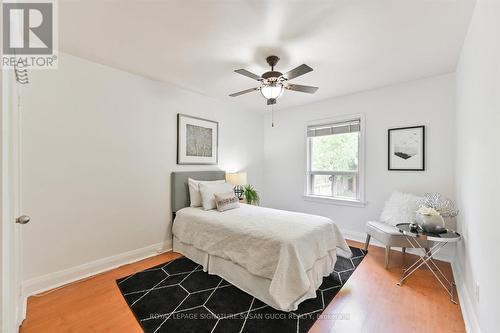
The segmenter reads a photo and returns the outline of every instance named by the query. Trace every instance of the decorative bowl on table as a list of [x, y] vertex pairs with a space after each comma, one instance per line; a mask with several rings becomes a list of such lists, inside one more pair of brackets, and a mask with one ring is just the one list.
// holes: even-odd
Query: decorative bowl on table
[[416, 222], [425, 232], [434, 233], [439, 233], [446, 229], [445, 226], [445, 222], [442, 216], [438, 215], [425, 215], [417, 212], [416, 215]]

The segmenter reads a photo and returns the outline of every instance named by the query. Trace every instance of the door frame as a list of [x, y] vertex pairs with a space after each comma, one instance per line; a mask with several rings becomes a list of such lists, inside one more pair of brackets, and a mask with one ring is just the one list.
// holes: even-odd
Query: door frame
[[22, 253], [20, 225], [16, 223], [16, 217], [20, 215], [20, 115], [18, 111], [18, 100], [19, 86], [15, 79], [14, 70], [2, 70], [2, 109], [1, 124], [2, 128], [1, 145], [1, 186], [2, 190], [1, 211], [1, 247], [2, 305], [1, 327], [3, 332], [18, 332], [21, 323], [25, 316], [25, 308], [21, 290], [22, 267], [21, 263]]

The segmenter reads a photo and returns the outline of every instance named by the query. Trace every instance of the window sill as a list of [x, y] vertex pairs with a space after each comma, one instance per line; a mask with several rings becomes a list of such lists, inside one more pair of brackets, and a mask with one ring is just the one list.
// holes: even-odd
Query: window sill
[[364, 207], [366, 206], [366, 202], [362, 201], [347, 199], [334, 198], [322, 196], [312, 195], [308, 194], [303, 196], [304, 200], [313, 202], [330, 204], [357, 207]]

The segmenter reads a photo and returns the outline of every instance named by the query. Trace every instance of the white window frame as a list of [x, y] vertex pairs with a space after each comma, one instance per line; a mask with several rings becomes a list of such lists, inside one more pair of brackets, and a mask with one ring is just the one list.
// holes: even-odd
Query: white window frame
[[[304, 130], [307, 150], [306, 153], [306, 170], [304, 186], [304, 200], [330, 204], [364, 207], [366, 203], [365, 200], [365, 118], [364, 114], [353, 114], [351, 115], [344, 115], [331, 118], [315, 120], [307, 123]], [[323, 196], [312, 194], [310, 190], [311, 182], [311, 152], [310, 141], [307, 135], [307, 129], [309, 126], [313, 126], [331, 123], [337, 123], [353, 121], [359, 119], [360, 124], [358, 155], [358, 199]], [[323, 174], [336, 175], [347, 174], [344, 172], [334, 172], [327, 171], [323, 172], [315, 172], [315, 174]]]

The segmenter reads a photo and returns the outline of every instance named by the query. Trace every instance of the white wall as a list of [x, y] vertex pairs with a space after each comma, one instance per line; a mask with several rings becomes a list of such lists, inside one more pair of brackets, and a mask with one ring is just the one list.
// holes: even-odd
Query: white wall
[[[265, 189], [263, 201], [266, 206], [306, 212], [331, 217], [345, 232], [346, 236], [356, 236], [363, 238], [366, 221], [379, 218], [385, 200], [393, 190], [421, 193], [436, 191], [453, 198], [454, 194], [454, 183], [453, 172], [455, 147], [454, 114], [454, 74], [440, 76], [382, 88], [276, 112], [274, 129], [270, 125], [270, 119], [268, 114], [265, 121]], [[303, 199], [306, 162], [305, 126], [308, 121], [332, 117], [333, 116], [365, 113], [366, 121], [366, 195], [367, 205], [362, 208], [311, 202]], [[387, 171], [387, 129], [412, 125], [426, 125], [427, 159], [425, 172]]]
[[[469, 318], [471, 331], [478, 331], [476, 317], [482, 333], [500, 332], [499, 320], [500, 312], [498, 305], [500, 294], [498, 284], [500, 280], [500, 266], [498, 240], [500, 233], [500, 118], [500, 2], [491, 0], [478, 0], [474, 12], [462, 52], [457, 71], [457, 151], [456, 158], [457, 197], [461, 212], [459, 216], [459, 225], [465, 240], [460, 244], [456, 266], [461, 274], [466, 300], [464, 316]], [[476, 282], [479, 286], [479, 302], [476, 298]]]
[[170, 173], [175, 170], [214, 170], [218, 166], [176, 166], [176, 113], [184, 113], [219, 121], [219, 168], [228, 171], [247, 170], [250, 183], [262, 188], [263, 114], [239, 110], [222, 102], [181, 89], [68, 55], [61, 55], [58, 70], [30, 71], [30, 84], [24, 88], [22, 99], [23, 145], [22, 153], [23, 195], [22, 200], [23, 212], [31, 216], [32, 221], [23, 228], [24, 248], [24, 280], [32, 279], [104, 258], [170, 240]]

